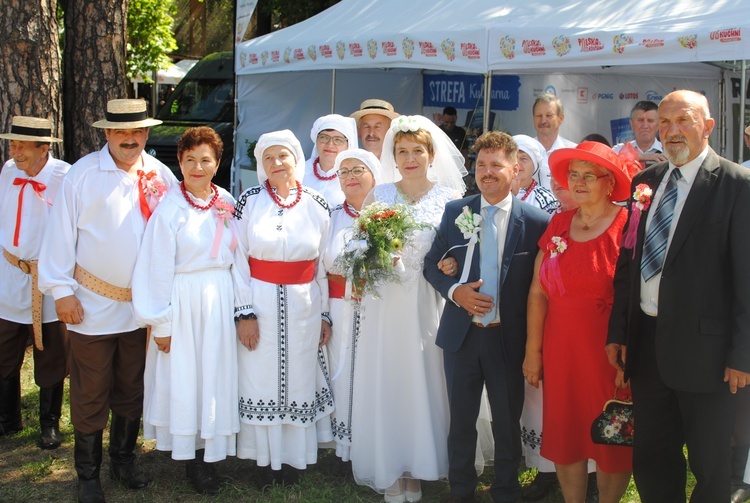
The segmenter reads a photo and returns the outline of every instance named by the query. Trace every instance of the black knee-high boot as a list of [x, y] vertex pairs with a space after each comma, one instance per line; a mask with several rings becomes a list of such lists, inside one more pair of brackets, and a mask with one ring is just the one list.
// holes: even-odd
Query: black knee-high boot
[[75, 459], [75, 468], [78, 475], [78, 503], [105, 503], [104, 493], [101, 486], [99, 476], [102, 457], [102, 430], [85, 436], [76, 429], [74, 433], [75, 439], [74, 457]]
[[134, 451], [140, 427], [140, 418], [132, 419], [127, 419], [119, 416], [113, 411], [111, 421], [109, 454], [111, 459], [110, 472], [112, 477], [130, 489], [143, 489], [150, 483], [149, 477], [136, 465]]
[[63, 399], [63, 381], [54, 386], [49, 388], [41, 388], [39, 393], [40, 407], [40, 413], [39, 418], [40, 422], [41, 434], [38, 442], [38, 446], [43, 449], [56, 449], [61, 445], [62, 440], [59, 428], [59, 423]]
[[23, 426], [21, 416], [21, 398], [20, 375], [15, 376], [0, 380], [0, 436], [8, 435], [22, 430]]

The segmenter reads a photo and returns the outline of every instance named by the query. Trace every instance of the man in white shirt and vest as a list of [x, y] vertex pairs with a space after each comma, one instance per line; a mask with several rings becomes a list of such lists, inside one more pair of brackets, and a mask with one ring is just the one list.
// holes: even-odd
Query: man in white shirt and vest
[[14, 116], [9, 134], [0, 134], [0, 138], [9, 140], [11, 159], [6, 162], [0, 174], [0, 244], [4, 258], [0, 260], [0, 342], [0, 437], [22, 430], [20, 374], [29, 335], [33, 335], [34, 378], [39, 388], [39, 416], [41, 435], [37, 445], [43, 449], [55, 449], [61, 445], [59, 426], [63, 396], [64, 379], [68, 374], [68, 336], [64, 325], [58, 321], [52, 298], [42, 295], [37, 286], [38, 278], [37, 266], [42, 237], [49, 220], [50, 210], [63, 177], [70, 167], [68, 163], [54, 158], [50, 152], [50, 143], [62, 141], [52, 136], [52, 122], [45, 118]]
[[111, 477], [132, 490], [148, 486], [149, 479], [135, 464], [134, 450], [139, 431], [143, 404], [143, 377], [147, 337], [145, 328], [139, 328], [134, 317], [130, 287], [137, 254], [148, 219], [155, 204], [153, 187], [157, 184], [174, 187], [176, 179], [167, 167], [143, 151], [148, 135], [148, 127], [162, 123], [148, 117], [144, 100], [111, 100], [107, 106], [106, 118], [92, 125], [104, 129], [107, 143], [101, 150], [85, 156], [73, 165], [63, 181], [55, 203], [40, 255], [40, 289], [54, 298], [59, 319], [67, 324], [70, 338], [71, 377], [70, 382], [71, 417], [75, 430], [75, 466], [78, 476], [78, 501], [85, 503], [104, 502], [104, 496], [99, 479], [102, 451], [102, 433], [112, 412], [109, 452]]

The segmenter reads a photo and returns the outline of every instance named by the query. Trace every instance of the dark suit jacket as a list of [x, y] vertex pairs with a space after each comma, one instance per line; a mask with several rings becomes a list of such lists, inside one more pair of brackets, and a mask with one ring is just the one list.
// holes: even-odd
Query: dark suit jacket
[[[550, 217], [547, 213], [514, 198], [512, 204], [506, 237], [498, 288], [500, 293], [500, 315], [504, 339], [512, 343], [513, 355], [519, 366], [523, 359], [526, 335], [526, 309], [528, 293], [533, 273], [534, 262], [539, 249], [537, 243], [546, 229]], [[459, 274], [455, 277], [446, 276], [437, 268], [437, 263], [448, 249], [455, 245], [469, 242], [454, 223], [464, 206], [469, 206], [474, 213], [480, 213], [481, 195], [475, 195], [448, 203], [431, 249], [425, 257], [424, 276], [448, 301], [443, 312], [436, 340], [437, 345], [446, 351], [455, 352], [460, 348], [471, 324], [472, 316], [448, 299], [448, 291], [460, 278], [466, 257], [467, 247], [456, 248], [448, 254], [458, 261]], [[476, 245], [467, 282], [473, 282], [480, 279], [479, 243]]]
[[[693, 392], [716, 392], [727, 386], [723, 381], [725, 366], [750, 373], [750, 170], [720, 157], [711, 148], [699, 170], [686, 200], [666, 256], [660, 283], [655, 347], [658, 369], [665, 384], [674, 389]], [[621, 249], [614, 281], [615, 295], [609, 326], [608, 343], [627, 344], [626, 377], [630, 376], [638, 358], [642, 334], [636, 330], [640, 307], [640, 267], [645, 228], [649, 208], [641, 215], [635, 250]], [[635, 176], [631, 187], [647, 183], [654, 193], [668, 169], [668, 163], [659, 163]]]

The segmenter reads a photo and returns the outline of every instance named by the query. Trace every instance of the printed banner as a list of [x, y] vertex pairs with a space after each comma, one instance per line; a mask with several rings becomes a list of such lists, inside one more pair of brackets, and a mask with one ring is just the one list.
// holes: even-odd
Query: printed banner
[[244, 35], [256, 6], [258, 0], [237, 0], [236, 5], [236, 39], [235, 43], [236, 45], [244, 41]]
[[[423, 106], [428, 107], [441, 107], [452, 106], [458, 109], [482, 109], [484, 101], [483, 83], [485, 79], [480, 75], [442, 74], [425, 74], [423, 78]], [[518, 108], [521, 81], [519, 76], [513, 75], [498, 75], [492, 77], [491, 98], [491, 109], [496, 110], [512, 111]]]

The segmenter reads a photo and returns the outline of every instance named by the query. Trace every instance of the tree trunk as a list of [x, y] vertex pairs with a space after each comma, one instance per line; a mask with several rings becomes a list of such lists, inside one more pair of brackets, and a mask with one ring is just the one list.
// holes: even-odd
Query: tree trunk
[[107, 102], [111, 99], [126, 98], [129, 81], [126, 74], [126, 17], [129, 0], [76, 0], [68, 2], [65, 18], [64, 101], [66, 160], [72, 163], [85, 155], [102, 147], [105, 140], [101, 130], [90, 126], [94, 122], [104, 118]]
[[[61, 60], [58, 41], [57, 0], [3, 0], [3, 14], [0, 18], [0, 98], [0, 132], [4, 133], [9, 132], [12, 119], [16, 114], [52, 119], [54, 125], [53, 134], [60, 137], [62, 105], [61, 92]], [[3, 140], [0, 143], [0, 166], [8, 157], [9, 153], [8, 142]], [[60, 151], [52, 151], [56, 156], [62, 155]]]

